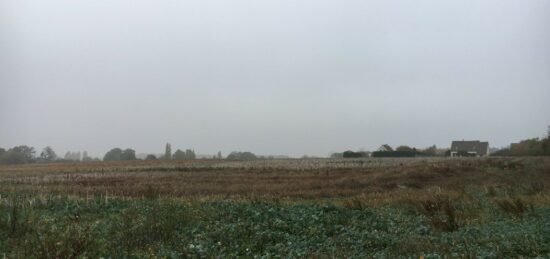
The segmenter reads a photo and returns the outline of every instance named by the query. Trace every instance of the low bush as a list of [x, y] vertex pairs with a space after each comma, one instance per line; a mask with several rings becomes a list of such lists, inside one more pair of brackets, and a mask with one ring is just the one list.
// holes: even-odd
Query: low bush
[[455, 207], [449, 198], [441, 197], [442, 196], [437, 196], [432, 199], [428, 199], [417, 206], [417, 211], [421, 214], [425, 216], [432, 227], [436, 230], [450, 232], [457, 230], [459, 227], [457, 220]]
[[498, 207], [502, 211], [514, 217], [519, 218], [523, 218], [526, 213], [534, 213], [535, 210], [533, 205], [525, 202], [518, 198], [514, 199], [507, 198], [509, 199], [505, 199], [497, 200], [496, 203]]

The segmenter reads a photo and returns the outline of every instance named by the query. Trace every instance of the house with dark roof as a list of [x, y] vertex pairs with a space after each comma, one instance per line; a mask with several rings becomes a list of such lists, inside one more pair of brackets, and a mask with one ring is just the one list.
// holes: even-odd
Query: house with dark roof
[[475, 141], [462, 141], [453, 141], [451, 146], [450, 153], [450, 157], [467, 156], [475, 156], [479, 157], [484, 156], [489, 156], [489, 142], [482, 142], [477, 140]]

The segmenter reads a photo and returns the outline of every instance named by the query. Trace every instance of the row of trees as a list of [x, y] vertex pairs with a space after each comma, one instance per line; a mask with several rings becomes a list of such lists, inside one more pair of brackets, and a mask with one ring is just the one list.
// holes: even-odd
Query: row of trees
[[63, 158], [59, 157], [56, 153], [52, 148], [48, 146], [43, 149], [38, 155], [34, 147], [24, 145], [20, 145], [7, 150], [0, 147], [0, 164], [16, 164], [39, 163], [46, 163], [55, 161], [58, 162], [85, 161], [91, 161], [95, 159], [89, 157], [87, 152], [85, 151], [81, 153], [79, 152], [67, 152]]
[[75, 152], [68, 151], [64, 156], [64, 160], [71, 161], [93, 161], [94, 159], [88, 155], [87, 151], [83, 151], [81, 155], [81, 151]]
[[[196, 155], [194, 151], [190, 149], [183, 151], [179, 149], [172, 154], [171, 152], [171, 148], [170, 144], [167, 144], [165, 154], [157, 158], [154, 154], [150, 154], [146, 156], [145, 160], [155, 160], [159, 159], [166, 160], [196, 160]], [[120, 148], [115, 148], [108, 151], [105, 155], [103, 159], [105, 161], [124, 161], [137, 160], [136, 153], [133, 149], [128, 148], [124, 150]]]
[[112, 149], [106, 153], [103, 159], [103, 161], [124, 161], [137, 160], [135, 150], [128, 148], [124, 150], [120, 148], [115, 148], [113, 149]]
[[417, 148], [404, 145], [399, 146], [393, 150], [389, 145], [385, 145], [390, 148], [390, 151], [399, 152], [410, 152], [423, 156], [437, 156], [438, 154], [436, 145], [433, 145], [427, 148], [421, 149], [417, 149]]
[[509, 148], [502, 149], [492, 154], [494, 156], [550, 156], [550, 136], [542, 139], [536, 138], [529, 139], [520, 141], [519, 143], [515, 143], [511, 144]]
[[250, 152], [232, 152], [227, 156], [227, 160], [254, 160], [259, 158], [254, 154]]
[[442, 156], [444, 153], [439, 152], [436, 146], [434, 145], [424, 149], [418, 149], [414, 147], [410, 147], [405, 145], [401, 145], [394, 149], [388, 145], [383, 145], [384, 149], [381, 151], [376, 151], [371, 153], [364, 151], [353, 151], [349, 150], [341, 153], [332, 153], [330, 157], [333, 158], [357, 158], [373, 156], [374, 157], [403, 157], [426, 156]]
[[[24, 164], [33, 163], [62, 162], [91, 161], [99, 161], [99, 159], [90, 157], [86, 151], [82, 152], [74, 152], [68, 151], [63, 157], [59, 157], [51, 147], [45, 147], [38, 156], [34, 147], [23, 145], [7, 149], [0, 148], [0, 164]], [[172, 154], [170, 144], [167, 144], [165, 154], [157, 158], [154, 154], [147, 155], [146, 160], [154, 160], [158, 159], [171, 160], [194, 160], [198, 158], [194, 150], [190, 149], [186, 149], [185, 151], [178, 149]], [[124, 149], [118, 148], [113, 148], [106, 153], [103, 158], [103, 161], [123, 161], [138, 160], [135, 150], [128, 148]], [[256, 159], [255, 155], [247, 151], [243, 156], [237, 152], [230, 157], [237, 159]], [[211, 158], [215, 159], [222, 159], [222, 155], [219, 151], [218, 154]]]
[[[171, 144], [167, 143], [165, 148], [165, 152], [164, 156], [162, 156], [158, 159], [171, 160], [195, 160], [196, 158], [195, 150], [187, 149], [184, 151], [178, 149], [172, 154]], [[149, 155], [148, 158], [150, 160], [155, 159], [157, 158], [153, 156], [155, 155]], [[221, 156], [221, 153], [218, 154]]]
[[[22, 164], [40, 162], [46, 163], [50, 162], [89, 161], [100, 160], [89, 157], [86, 151], [82, 152], [67, 152], [63, 158], [58, 157], [54, 150], [49, 146], [44, 148], [37, 157], [37, 151], [32, 147], [22, 145], [7, 149], [0, 148], [0, 164]], [[550, 156], [550, 136], [542, 139], [536, 138], [524, 140], [511, 145], [510, 148], [502, 149], [492, 154], [495, 156]], [[373, 152], [371, 156], [436, 156], [440, 153], [435, 145], [421, 150], [407, 146], [399, 146], [395, 150], [384, 144], [386, 150]], [[198, 159], [193, 149], [186, 149], [185, 151], [178, 149], [172, 155], [171, 146], [168, 142], [164, 154], [158, 158], [152, 154], [147, 156], [145, 160], [154, 160], [158, 159], [171, 160], [191, 160]], [[137, 160], [136, 154], [135, 150], [128, 148], [124, 149], [118, 148], [113, 148], [104, 155], [103, 161], [122, 161]], [[232, 152], [227, 156], [226, 160], [250, 160], [259, 159], [256, 155], [250, 152]], [[330, 156], [333, 158], [360, 157], [367, 157], [369, 154], [363, 151], [348, 151], [341, 153], [335, 153]], [[221, 151], [212, 158], [217, 159], [222, 159]]]
[[[7, 150], [0, 148], [0, 164], [20, 164], [31, 163], [36, 160], [36, 155], [35, 157], [36, 152], [34, 148], [23, 145], [17, 146]], [[55, 156], [55, 153], [52, 155]]]
[[382, 151], [376, 151], [372, 153], [372, 157], [426, 157], [443, 156], [444, 153], [439, 152], [435, 144], [427, 148], [419, 149], [405, 145], [398, 146], [394, 151], [389, 145], [384, 145], [390, 150]]

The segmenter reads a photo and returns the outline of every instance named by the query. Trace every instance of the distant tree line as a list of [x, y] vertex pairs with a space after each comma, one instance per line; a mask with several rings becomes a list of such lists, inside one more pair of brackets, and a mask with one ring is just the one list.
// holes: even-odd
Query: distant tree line
[[194, 150], [187, 149], [186, 151], [183, 151], [179, 149], [177, 149], [172, 156], [172, 159], [175, 160], [194, 160], [196, 159], [196, 155], [194, 151]]
[[20, 145], [9, 149], [0, 148], [0, 164], [20, 164], [39, 163], [62, 162], [85, 161], [93, 161], [94, 159], [88, 156], [87, 152], [85, 150], [82, 154], [79, 152], [67, 152], [63, 158], [59, 157], [56, 153], [51, 147], [46, 146], [38, 155], [34, 147], [24, 145]]
[[[184, 151], [177, 149], [172, 155], [172, 151], [171, 144], [167, 143], [165, 147], [165, 152], [163, 156], [159, 157], [159, 159], [166, 160], [195, 160], [197, 157], [195, 151], [191, 149], [187, 149]], [[146, 159], [147, 160], [153, 160], [158, 159], [152, 155], [148, 155]]]
[[349, 158], [374, 157], [418, 157], [416, 156], [426, 157], [442, 155], [443, 154], [438, 154], [438, 148], [434, 145], [424, 149], [419, 149], [411, 147], [404, 145], [399, 146], [395, 149], [394, 149], [388, 145], [383, 145], [384, 149], [383, 151], [375, 151], [371, 153], [364, 151], [353, 151], [349, 150], [341, 153], [332, 153], [329, 158]]
[[103, 161], [126, 161], [137, 160], [135, 150], [128, 148], [123, 150], [120, 148], [113, 148], [104, 155]]
[[259, 158], [254, 154], [250, 152], [241, 152], [233, 151], [235, 152], [231, 152], [227, 157], [227, 160], [254, 160]]
[[35, 157], [36, 152], [34, 148], [29, 146], [21, 145], [22, 146], [17, 146], [7, 150], [0, 148], [0, 164], [21, 164], [32, 163], [36, 161], [36, 155]]
[[550, 138], [547, 137], [542, 139], [536, 138], [529, 139], [523, 140], [518, 143], [511, 144], [509, 148], [505, 148], [495, 152], [490, 155], [495, 156], [550, 156]]
[[356, 152], [347, 150], [349, 151], [347, 151], [343, 152], [342, 155], [343, 158], [358, 158], [367, 157], [370, 155], [367, 152], [361, 151]]
[[[35, 163], [64, 162], [95, 161], [100, 161], [99, 159], [90, 157], [86, 151], [81, 152], [79, 151], [75, 152], [71, 151], [66, 152], [63, 157], [58, 156], [54, 150], [48, 146], [43, 149], [38, 155], [34, 147], [24, 145], [20, 145], [9, 149], [0, 148], [0, 164], [24, 164]], [[167, 143], [164, 155], [157, 156], [153, 154], [149, 154], [143, 159], [148, 160], [196, 160], [197, 156], [194, 150], [190, 149], [183, 150], [178, 149], [172, 154], [171, 144]], [[110, 150], [103, 156], [103, 161], [126, 161], [139, 160], [136, 155], [136, 150], [129, 148], [124, 149], [116, 147]], [[250, 152], [234, 152], [229, 155], [227, 159], [232, 160], [248, 160], [257, 159], [256, 155]], [[212, 156], [204, 157], [210, 159], [223, 159], [221, 151]]]

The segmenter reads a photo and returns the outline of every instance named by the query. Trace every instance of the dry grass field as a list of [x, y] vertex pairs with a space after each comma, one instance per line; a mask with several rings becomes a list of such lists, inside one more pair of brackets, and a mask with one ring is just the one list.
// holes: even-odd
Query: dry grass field
[[467, 188], [498, 189], [537, 189], [546, 190], [545, 186], [550, 186], [550, 159], [542, 158], [513, 158], [461, 159], [435, 158], [423, 159], [406, 158], [395, 159], [357, 159], [349, 160], [339, 159], [241, 161], [231, 162], [215, 160], [203, 160], [187, 162], [156, 161], [152, 162], [138, 161], [133, 162], [50, 164], [44, 164], [0, 167], [0, 187], [8, 191], [48, 194], [65, 194], [83, 197], [102, 195], [127, 198], [141, 198], [153, 196], [175, 198], [244, 198], [249, 197], [297, 200], [304, 199], [338, 199], [357, 196], [368, 197], [372, 196], [374, 201], [384, 196], [391, 197], [422, 195], [427, 193], [442, 192], [457, 193]]
[[446, 258], [482, 258], [549, 257], [550, 250], [550, 158], [534, 157], [530, 158], [486, 158], [330, 159], [238, 161], [202, 160], [184, 162], [164, 161], [103, 162], [63, 164], [38, 164], [0, 167], [0, 255], [10, 258], [73, 258], [102, 257], [163, 258], [276, 257], [311, 258], [399, 258], [403, 257]]

